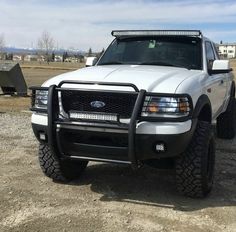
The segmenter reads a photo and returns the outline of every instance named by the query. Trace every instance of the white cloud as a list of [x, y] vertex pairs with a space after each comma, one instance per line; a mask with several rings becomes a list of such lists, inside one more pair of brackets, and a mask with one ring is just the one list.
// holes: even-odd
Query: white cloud
[[[219, 27], [219, 31], [224, 31], [221, 27], [228, 23], [232, 23], [236, 22], [236, 2], [232, 1], [212, 1], [208, 0], [196, 1], [191, 0], [183, 1], [144, 1], [139, 0], [135, 1], [86, 1], [81, 2], [73, 0], [67, 1], [26, 1], [8, 1], [4, 0], [0, 2], [1, 15], [0, 32], [5, 33], [6, 43], [18, 46], [31, 46], [32, 41], [35, 45], [43, 30], [48, 30], [58, 42], [59, 46], [80, 48], [85, 50], [91, 47], [97, 50], [101, 50], [102, 48], [107, 46], [112, 39], [110, 33], [112, 29], [141, 29], [180, 28], [207, 28], [208, 34], [213, 34], [216, 39], [220, 39], [220, 33], [217, 35], [215, 27]], [[209, 29], [212, 24], [214, 26], [214, 30]]]

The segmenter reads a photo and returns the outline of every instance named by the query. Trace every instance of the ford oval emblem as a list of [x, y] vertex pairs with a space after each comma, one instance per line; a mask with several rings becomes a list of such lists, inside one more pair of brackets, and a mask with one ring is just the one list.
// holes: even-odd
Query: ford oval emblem
[[106, 104], [104, 102], [100, 101], [93, 101], [89, 103], [91, 104], [90, 105], [95, 108], [101, 108], [105, 106]]

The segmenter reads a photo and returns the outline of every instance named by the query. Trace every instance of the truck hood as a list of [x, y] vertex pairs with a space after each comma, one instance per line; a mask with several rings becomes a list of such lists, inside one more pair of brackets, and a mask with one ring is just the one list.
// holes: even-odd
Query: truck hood
[[[107, 65], [105, 66], [95, 66], [87, 68], [83, 68], [72, 72], [65, 73], [50, 79], [43, 84], [43, 86], [48, 87], [51, 85], [58, 85], [62, 81], [85, 81], [106, 82], [129, 83], [136, 85], [139, 89], [143, 89], [149, 92], [170, 93], [174, 93], [179, 85], [187, 78], [198, 75], [203, 71], [195, 70], [188, 70], [183, 68], [169, 67], [164, 66], [140, 65]], [[108, 89], [123, 90], [128, 87], [114, 87], [96, 86], [96, 89]], [[83, 88], [95, 88], [90, 86], [83, 86]], [[130, 91], [132, 90], [130, 87]]]

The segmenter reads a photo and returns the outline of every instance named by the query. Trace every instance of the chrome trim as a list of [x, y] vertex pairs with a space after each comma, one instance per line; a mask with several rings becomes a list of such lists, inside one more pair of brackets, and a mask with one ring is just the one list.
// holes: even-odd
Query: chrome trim
[[94, 158], [90, 157], [78, 156], [69, 156], [70, 158], [75, 159], [87, 160], [91, 161], [106, 162], [116, 163], [127, 164], [132, 164], [130, 163], [132, 162], [128, 161], [114, 160], [110, 159]]

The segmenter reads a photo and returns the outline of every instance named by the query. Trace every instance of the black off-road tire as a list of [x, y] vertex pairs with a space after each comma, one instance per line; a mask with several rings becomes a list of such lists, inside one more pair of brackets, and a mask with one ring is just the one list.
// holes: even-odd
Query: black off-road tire
[[232, 96], [228, 104], [226, 111], [220, 115], [217, 119], [217, 128], [216, 126], [217, 131], [217, 135], [219, 138], [226, 139], [232, 139], [235, 137], [236, 129], [236, 103], [235, 98], [236, 97]]
[[176, 160], [176, 176], [177, 188], [179, 192], [186, 196], [196, 198], [206, 197], [211, 190], [213, 185], [214, 174], [215, 158], [215, 142], [211, 124], [203, 121], [199, 121], [192, 139], [185, 152], [180, 156]]
[[40, 144], [39, 147], [39, 160], [40, 166], [44, 174], [55, 181], [62, 182], [67, 182], [80, 176], [86, 167], [88, 163], [88, 161], [79, 161], [63, 160], [59, 160], [57, 156], [51, 152], [50, 148], [48, 145], [44, 144]]

